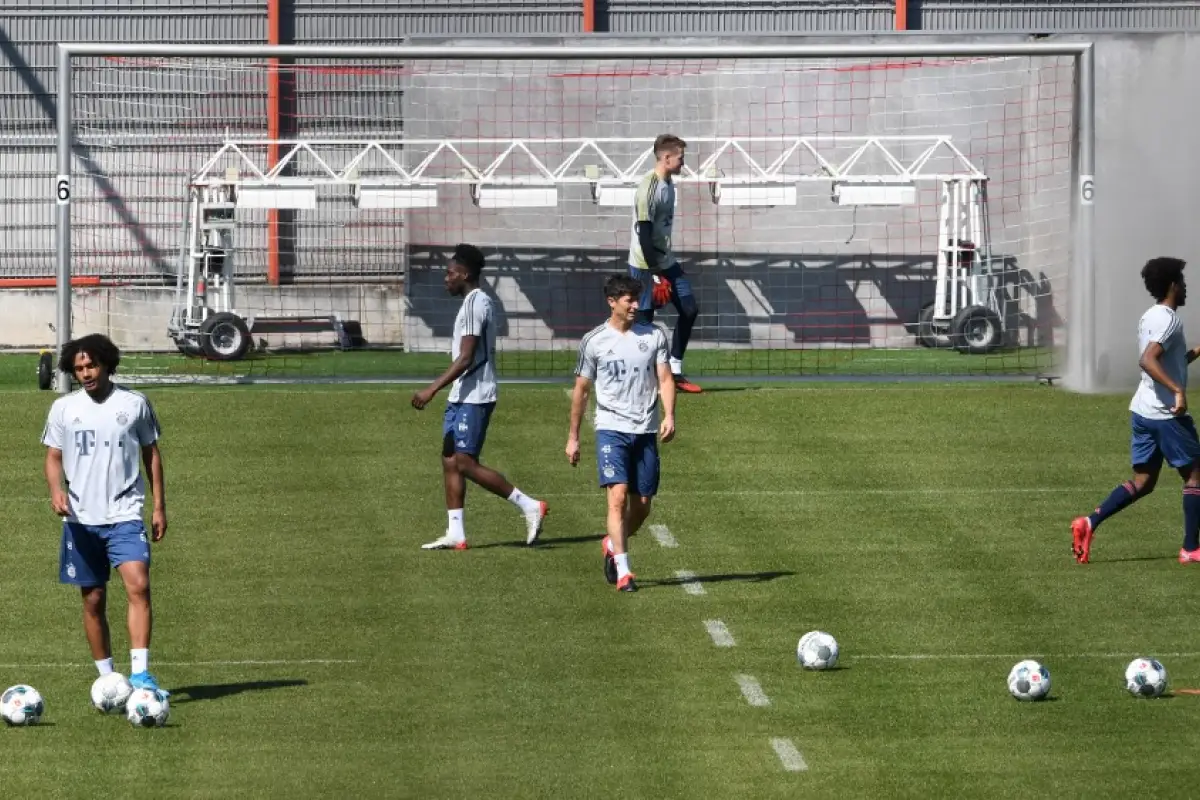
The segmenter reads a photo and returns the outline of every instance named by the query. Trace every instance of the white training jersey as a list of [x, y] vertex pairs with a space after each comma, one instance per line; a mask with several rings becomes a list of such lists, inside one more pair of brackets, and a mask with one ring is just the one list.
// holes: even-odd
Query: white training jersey
[[451, 358], [457, 359], [461, 352], [461, 345], [463, 336], [475, 336], [479, 338], [474, 353], [472, 364], [453, 382], [449, 396], [449, 402], [480, 404], [496, 402], [497, 396], [497, 383], [494, 364], [495, 348], [495, 328], [492, 299], [477, 287], [466, 295], [455, 320]]
[[[1143, 314], [1138, 324], [1139, 358], [1152, 341], [1159, 343], [1163, 349], [1161, 363], [1166, 373], [1182, 388], [1186, 390], [1188, 364], [1187, 360], [1188, 348], [1184, 336], [1182, 322], [1175, 311], [1161, 304], [1156, 304]], [[1139, 384], [1131, 400], [1129, 410], [1147, 419], [1169, 419], [1173, 416], [1170, 411], [1174, 404], [1174, 393], [1156, 382], [1143, 370]]]
[[661, 179], [652, 171], [641, 179], [636, 191], [631, 228], [631, 244], [628, 259], [631, 266], [644, 270], [649, 268], [649, 264], [643, 252], [637, 229], [640, 222], [652, 222], [652, 243], [658, 255], [657, 268], [666, 269], [677, 261], [672, 249], [672, 233], [676, 201], [675, 185], [670, 178]]
[[575, 374], [592, 380], [595, 385], [596, 408], [594, 418], [594, 429], [637, 434], [656, 432], [659, 425], [658, 401], [659, 395], [657, 365], [668, 363], [668, 343], [662, 329], [649, 323], [635, 323], [628, 332], [623, 333], [606, 322], [586, 334], [580, 344]]
[[108, 397], [101, 402], [95, 401], [82, 389], [57, 399], [52, 405], [42, 437], [44, 446], [61, 450], [71, 513], [66, 520], [89, 525], [104, 525], [141, 519], [145, 496], [145, 484], [141, 469], [141, 449], [157, 441], [162, 433], [150, 402], [140, 393], [115, 385]]

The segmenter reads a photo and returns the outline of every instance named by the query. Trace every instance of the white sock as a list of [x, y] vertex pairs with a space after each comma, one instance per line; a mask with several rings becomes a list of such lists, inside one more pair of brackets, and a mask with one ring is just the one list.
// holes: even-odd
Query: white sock
[[613, 556], [617, 567], [618, 580], [631, 573], [628, 562], [628, 553], [624, 553]]
[[95, 664], [101, 677], [107, 675], [114, 671], [113, 659], [111, 657], [104, 659], [95, 661]]
[[449, 520], [448, 532], [451, 537], [458, 540], [465, 540], [464, 519], [464, 509], [448, 510], [448, 522]]
[[670, 357], [669, 360], [670, 368], [673, 375], [681, 375], [683, 372], [683, 360]]
[[148, 649], [131, 649], [130, 653], [131, 657], [131, 674], [136, 674], [148, 671], [149, 655]]
[[528, 514], [537, 513], [540, 509], [540, 502], [524, 494], [514, 486], [513, 492], [507, 497], [508, 501], [519, 507], [524, 513]]

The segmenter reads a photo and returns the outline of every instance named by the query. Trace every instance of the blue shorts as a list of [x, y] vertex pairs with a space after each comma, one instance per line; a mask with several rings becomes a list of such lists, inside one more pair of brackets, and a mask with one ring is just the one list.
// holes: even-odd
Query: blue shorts
[[60, 551], [60, 583], [87, 587], [99, 586], [107, 583], [110, 576], [110, 567], [117, 567], [126, 562], [138, 561], [150, 564], [150, 543], [144, 523], [140, 520], [103, 525], [86, 525], [76, 522], [64, 522]]
[[600, 487], [625, 483], [641, 497], [652, 497], [658, 492], [660, 466], [656, 433], [636, 434], [599, 430], [596, 434], [597, 462]]
[[1160, 468], [1164, 458], [1171, 467], [1178, 469], [1200, 460], [1200, 438], [1190, 415], [1161, 420], [1150, 419], [1131, 413], [1131, 461], [1133, 465], [1148, 465], [1153, 468]]
[[[670, 279], [672, 286], [672, 300], [692, 295], [693, 293], [690, 283], [681, 266], [677, 262], [662, 271], [662, 275]], [[642, 294], [639, 300], [639, 310], [654, 310], [652, 295], [653, 286], [651, 270], [643, 270], [630, 265], [629, 270], [630, 275], [642, 282]]]
[[443, 454], [448, 456], [452, 453], [465, 453], [478, 458], [483, 448], [491, 415], [496, 404], [493, 402], [484, 404], [462, 403], [448, 403], [444, 415], [443, 433], [444, 443], [447, 436], [452, 445], [444, 444]]

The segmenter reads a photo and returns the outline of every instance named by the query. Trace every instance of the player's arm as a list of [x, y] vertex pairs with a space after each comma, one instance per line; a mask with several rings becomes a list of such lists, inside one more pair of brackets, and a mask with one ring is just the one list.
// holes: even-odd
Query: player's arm
[[453, 360], [448, 368], [426, 388], [415, 393], [412, 399], [412, 406], [419, 410], [424, 408], [438, 392], [455, 381], [470, 368], [474, 360], [476, 349], [479, 345], [480, 337], [475, 335], [464, 335], [460, 340], [460, 355]]
[[53, 512], [60, 516], [67, 516], [70, 512], [68, 495], [64, 487], [65, 483], [61, 449], [48, 446], [44, 466], [44, 471], [49, 489]]
[[644, 181], [639, 186], [635, 196], [635, 207], [636, 217], [635, 228], [640, 248], [649, 270], [657, 270], [660, 266], [660, 255], [654, 246], [654, 204], [653, 189], [654, 183], [650, 181]]
[[1167, 373], [1162, 365], [1161, 360], [1164, 351], [1161, 342], [1151, 341], [1144, 350], [1139, 360], [1139, 367], [1157, 383], [1165, 387], [1175, 395], [1175, 406], [1170, 410], [1174, 414], [1181, 414], [1187, 410], [1186, 396], [1183, 390]]
[[660, 397], [663, 405], [663, 418], [660, 424], [660, 440], [667, 443], [673, 438], [675, 431], [675, 414], [676, 386], [674, 377], [667, 363], [658, 363], [657, 370]]
[[673, 438], [675, 431], [675, 418], [676, 384], [669, 365], [669, 352], [665, 334], [659, 329], [657, 337], [656, 354], [657, 373], [659, 384], [659, 392], [663, 407], [663, 418], [660, 424], [660, 440], [667, 443]]
[[151, 537], [154, 542], [160, 541], [166, 533], [167, 525], [164, 470], [162, 456], [158, 443], [161, 433], [158, 420], [149, 402], [145, 401], [140, 409], [133, 432], [140, 447], [143, 469], [150, 483], [153, 501], [151, 525]]
[[1192, 348], [1188, 351], [1187, 358], [1187, 363], [1190, 364], [1198, 358], [1200, 358], [1200, 344], [1196, 347]]
[[569, 462], [572, 466], [577, 465], [580, 457], [580, 431], [591, 388], [591, 379], [582, 375], [578, 375], [572, 392], [568, 440], [565, 451]]
[[145, 471], [150, 480], [153, 501], [152, 522], [151, 526], [152, 540], [156, 542], [161, 540], [165, 534], [167, 527], [165, 492], [165, 481], [162, 454], [156, 441], [142, 447], [141, 452], [142, 460]]
[[577, 364], [575, 369], [576, 379], [572, 394], [568, 438], [565, 450], [569, 463], [573, 466], [577, 465], [580, 457], [580, 430], [592, 383], [598, 374], [598, 360], [591, 345], [592, 341], [590, 335], [581, 342]]
[[69, 497], [65, 488], [66, 484], [63, 462], [63, 447], [65, 435], [65, 429], [61, 419], [59, 403], [55, 403], [50, 410], [43, 433], [42, 442], [47, 448], [44, 466], [44, 473], [49, 489], [52, 507], [55, 513], [61, 516], [70, 515]]

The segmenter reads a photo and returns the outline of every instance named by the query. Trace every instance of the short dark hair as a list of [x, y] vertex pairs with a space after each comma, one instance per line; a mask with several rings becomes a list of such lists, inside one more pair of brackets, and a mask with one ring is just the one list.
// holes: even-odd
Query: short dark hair
[[677, 150], [681, 151], [686, 149], [687, 145], [685, 141], [681, 138], [672, 134], [667, 133], [659, 135], [655, 140], [653, 151], [656, 159], [660, 157], [663, 153]]
[[60, 371], [70, 374], [74, 373], [75, 361], [78, 354], [83, 353], [87, 354], [92, 361], [105, 367], [109, 375], [115, 373], [119, 365], [121, 356], [119, 348], [106, 336], [102, 334], [94, 333], [67, 342], [64, 346], [60, 357], [59, 366]]
[[613, 299], [625, 296], [640, 298], [643, 290], [643, 285], [641, 281], [629, 275], [621, 274], [613, 274], [605, 282], [604, 289], [605, 297]]
[[1183, 281], [1183, 270], [1186, 264], [1184, 260], [1172, 257], [1157, 257], [1148, 260], [1142, 269], [1141, 274], [1146, 288], [1156, 301], [1161, 302], [1166, 298], [1171, 286]]
[[465, 268], [472, 282], [478, 282], [485, 264], [485, 257], [481, 250], [473, 245], [463, 243], [457, 245], [451, 259]]

